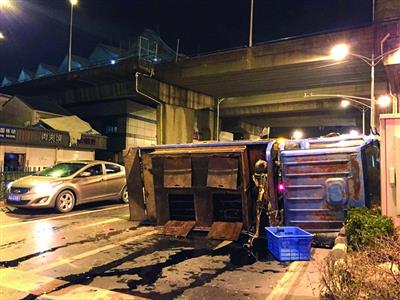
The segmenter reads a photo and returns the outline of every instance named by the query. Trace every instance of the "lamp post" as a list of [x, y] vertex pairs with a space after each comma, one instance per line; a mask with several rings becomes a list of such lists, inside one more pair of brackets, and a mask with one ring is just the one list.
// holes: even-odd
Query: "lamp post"
[[69, 43], [68, 62], [68, 72], [71, 72], [72, 52], [72, 40], [73, 22], [73, 14], [74, 6], [78, 4], [78, 0], [69, 0], [70, 4], [70, 28], [69, 39]]
[[[344, 108], [346, 108], [351, 105], [362, 112], [362, 132], [364, 136], [365, 134], [365, 111], [366, 113], [367, 109], [371, 109], [371, 106], [366, 104], [359, 101], [355, 101], [351, 99], [343, 99], [341, 102], [341, 106]], [[360, 105], [360, 106], [351, 103], [354, 102]]]
[[216, 140], [219, 141], [220, 127], [220, 104], [225, 100], [227, 99], [225, 98], [219, 98], [221, 99], [217, 99], [217, 113], [216, 122], [217, 120], [216, 129]]
[[[379, 56], [375, 56], [374, 52], [373, 50], [370, 57], [354, 53], [351, 53], [349, 47], [345, 44], [338, 44], [331, 49], [331, 57], [336, 60], [342, 60], [349, 55], [356, 57], [360, 59], [364, 62], [370, 66], [370, 98], [368, 99], [365, 98], [361, 100], [367, 100], [371, 102], [370, 109], [371, 114], [370, 117], [370, 124], [371, 130], [375, 130], [375, 114], [376, 116], [375, 108], [376, 104], [375, 95], [375, 66], [382, 62], [384, 58], [388, 55], [393, 53], [400, 49], [400, 47], [389, 51], [385, 53], [381, 53]], [[381, 50], [383, 47], [383, 42], [388, 38], [387, 34], [381, 41]]]
[[[350, 103], [352, 102], [357, 104], [362, 107], [363, 127], [363, 133], [365, 136], [365, 111], [372, 108], [372, 99], [363, 97], [346, 95], [338, 94], [321, 94], [305, 93], [303, 98], [314, 97], [340, 98], [343, 99], [341, 103], [342, 107], [347, 107], [352, 104]], [[391, 96], [387, 95], [383, 95], [378, 98], [377, 102], [380, 107], [387, 107], [392, 101]], [[366, 104], [365, 101], [370, 102], [370, 105]], [[357, 108], [359, 108], [357, 106], [353, 105], [351, 105]], [[321, 99], [319, 100], [323, 100], [325, 99]]]

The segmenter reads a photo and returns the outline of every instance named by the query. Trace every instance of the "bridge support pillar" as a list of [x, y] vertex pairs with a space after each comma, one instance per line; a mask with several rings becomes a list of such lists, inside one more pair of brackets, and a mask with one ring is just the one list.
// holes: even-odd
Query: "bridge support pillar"
[[195, 120], [195, 110], [179, 106], [167, 104], [164, 104], [163, 131], [163, 144], [169, 144], [190, 143], [193, 141], [193, 137]]

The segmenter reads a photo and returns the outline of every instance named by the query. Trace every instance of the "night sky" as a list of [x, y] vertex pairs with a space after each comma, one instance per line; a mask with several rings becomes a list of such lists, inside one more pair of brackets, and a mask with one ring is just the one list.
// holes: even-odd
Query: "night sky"
[[[155, 30], [172, 48], [176, 48], [176, 39], [180, 39], [181, 51], [189, 56], [228, 48], [245, 46], [248, 42], [250, 0], [81, 0], [74, 11], [74, 30], [73, 53], [87, 57], [98, 42], [119, 46], [121, 40], [134, 39], [145, 27]], [[34, 72], [40, 62], [58, 66], [61, 62], [68, 50], [69, 24], [69, 2], [65, 0], [11, 0], [17, 9], [13, 11], [0, 10], [0, 29], [7, 37], [7, 41], [0, 41], [0, 79], [6, 74], [16, 77], [23, 66]], [[254, 44], [286, 37], [365, 25], [371, 23], [371, 0], [254, 0], [255, 5], [254, 28]]]

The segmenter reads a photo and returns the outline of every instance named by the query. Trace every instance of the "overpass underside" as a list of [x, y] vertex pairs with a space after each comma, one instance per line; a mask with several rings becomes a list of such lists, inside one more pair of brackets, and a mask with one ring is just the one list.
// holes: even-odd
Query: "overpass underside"
[[[223, 99], [220, 103], [220, 118], [223, 130], [245, 134], [244, 138], [254, 135], [259, 135], [264, 127], [271, 127], [272, 136], [288, 135], [293, 128], [307, 128], [311, 135], [324, 134], [331, 131], [347, 132], [351, 129], [362, 131], [362, 112], [360, 107], [340, 108], [340, 98], [322, 96], [304, 97], [305, 93], [317, 95], [338, 94], [370, 98], [371, 92], [370, 67], [358, 58], [351, 57], [343, 61], [334, 61], [328, 55], [331, 47], [336, 44], [346, 42], [350, 44], [352, 51], [368, 56], [374, 45], [372, 26], [358, 29], [258, 45], [252, 48], [245, 48], [186, 59], [178, 62], [158, 65], [155, 70], [155, 77], [162, 82], [208, 95], [215, 99], [214, 106], [207, 109], [215, 112], [218, 100]], [[385, 94], [388, 90], [387, 76], [382, 63], [375, 69], [375, 96]], [[365, 123], [367, 132], [369, 128], [369, 112], [367, 110]], [[381, 113], [391, 112], [385, 108]]]

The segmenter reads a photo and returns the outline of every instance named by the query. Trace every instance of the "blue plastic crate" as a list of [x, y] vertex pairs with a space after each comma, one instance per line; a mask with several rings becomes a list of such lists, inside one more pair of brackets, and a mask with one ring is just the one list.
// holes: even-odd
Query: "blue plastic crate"
[[308, 260], [310, 259], [311, 245], [313, 239], [313, 235], [308, 232], [303, 230], [298, 227], [265, 227], [267, 236], [268, 249], [275, 258], [280, 261], [289, 261]]

